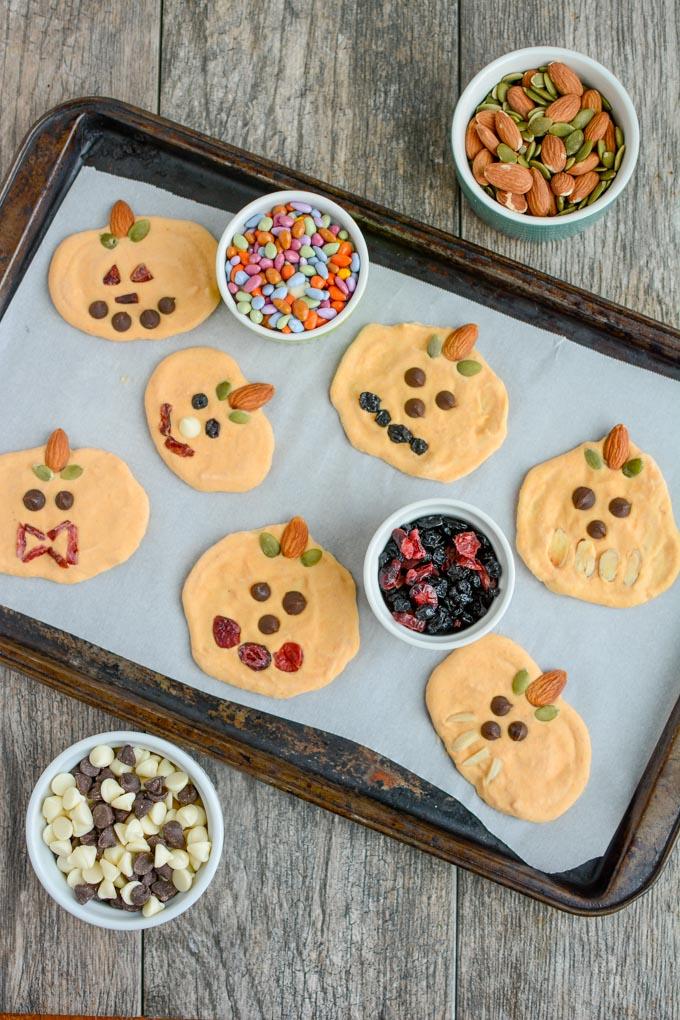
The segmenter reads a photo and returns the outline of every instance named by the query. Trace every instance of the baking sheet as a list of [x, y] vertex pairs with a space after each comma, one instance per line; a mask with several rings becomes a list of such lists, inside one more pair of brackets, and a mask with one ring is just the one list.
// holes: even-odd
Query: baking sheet
[[[566, 696], [589, 724], [593, 748], [591, 779], [583, 796], [561, 819], [541, 826], [509, 818], [489, 809], [457, 773], [430, 724], [422, 696], [428, 675], [443, 656], [410, 647], [389, 636], [372, 616], [360, 584], [364, 552], [374, 529], [388, 513], [415, 499], [451, 494], [490, 512], [513, 541], [515, 497], [524, 474], [534, 464], [604, 434], [615, 421], [626, 421], [637, 444], [660, 462], [677, 509], [680, 505], [680, 389], [676, 382], [608, 358], [445, 291], [374, 265], [364, 298], [349, 321], [316, 345], [286, 347], [254, 336], [223, 307], [193, 333], [165, 341], [116, 344], [82, 335], [59, 318], [49, 299], [45, 280], [53, 248], [69, 233], [105, 223], [112, 202], [123, 197], [138, 214], [168, 215], [197, 220], [219, 237], [230, 216], [158, 189], [84, 168], [76, 179], [0, 324], [0, 390], [4, 411], [2, 452], [40, 445], [53, 427], [65, 427], [73, 445], [108, 448], [125, 459], [150, 495], [151, 517], [146, 539], [128, 563], [81, 585], [70, 587], [0, 575], [0, 602], [212, 694], [353, 739], [378, 751], [460, 800], [527, 863], [549, 872], [565, 870], [604, 852], [624, 812], [678, 694], [680, 583], [653, 603], [627, 610], [611, 610], [551, 594], [517, 561], [517, 591], [499, 630], [523, 645], [541, 666], [564, 666], [570, 675]], [[246, 693], [205, 676], [192, 662], [180, 598], [184, 578], [202, 552], [228, 532], [287, 520], [297, 512], [306, 518], [315, 539], [332, 550], [352, 572], [358, 585], [362, 644], [358, 656], [329, 688], [284, 702]], [[449, 486], [410, 478], [350, 447], [326, 394], [339, 358], [358, 330], [369, 321], [397, 322], [415, 319], [440, 326], [475, 320], [480, 326], [480, 348], [506, 384], [510, 395], [509, 436], [500, 451], [468, 477]], [[279, 393], [267, 410], [278, 442], [271, 473], [258, 489], [243, 495], [195, 493], [161, 462], [147, 433], [142, 396], [149, 373], [167, 353], [199, 344], [219, 346], [237, 358], [247, 378], [275, 382]]]

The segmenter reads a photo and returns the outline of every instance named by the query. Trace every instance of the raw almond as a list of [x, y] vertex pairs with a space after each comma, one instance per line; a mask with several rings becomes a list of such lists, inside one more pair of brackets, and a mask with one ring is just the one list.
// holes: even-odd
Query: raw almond
[[582, 96], [584, 89], [580, 80], [574, 71], [565, 64], [560, 62], [553, 62], [548, 65], [548, 72], [553, 83], [558, 92], [562, 95], [572, 94], [578, 96]]
[[259, 409], [271, 400], [275, 391], [274, 386], [266, 383], [252, 383], [241, 386], [229, 394], [228, 401], [229, 405], [234, 409], [250, 412]]
[[575, 185], [570, 197], [570, 201], [575, 204], [581, 201], [589, 195], [599, 183], [599, 176], [593, 171], [589, 171], [577, 177]]
[[616, 142], [615, 126], [610, 117], [608, 126], [604, 136], [605, 150], [611, 152], [615, 152], [617, 147]]
[[587, 89], [583, 94], [581, 98], [581, 109], [592, 109], [598, 112], [602, 110], [602, 103], [600, 94], [597, 90], [591, 89]]
[[567, 158], [565, 145], [562, 139], [554, 135], [546, 134], [543, 140], [541, 148], [541, 161], [545, 167], [553, 173], [559, 173], [564, 169]]
[[54, 472], [59, 472], [65, 468], [68, 463], [70, 452], [69, 442], [66, 433], [60, 427], [53, 431], [48, 440], [45, 450], [45, 465]]
[[111, 233], [118, 238], [125, 237], [135, 221], [134, 215], [129, 205], [122, 200], [118, 200], [113, 206], [111, 210], [109, 223]]
[[580, 96], [569, 94], [562, 96], [551, 103], [545, 111], [545, 115], [550, 118], [555, 122], [563, 122], [568, 123], [575, 117], [580, 108]]
[[609, 468], [613, 470], [620, 470], [629, 458], [630, 447], [628, 431], [625, 425], [621, 424], [617, 424], [611, 430], [604, 442], [603, 447], [603, 457]]
[[605, 136], [610, 120], [609, 114], [605, 111], [599, 111], [590, 121], [584, 131], [584, 136], [586, 141], [591, 141], [596, 142]]
[[588, 173], [593, 170], [599, 161], [598, 153], [591, 153], [581, 161], [572, 165], [568, 172], [573, 177], [577, 177]]
[[532, 167], [529, 172], [532, 178], [532, 185], [526, 196], [530, 214], [539, 217], [545, 217], [550, 211], [553, 197], [547, 183], [541, 174], [537, 169]]
[[442, 353], [449, 361], [462, 361], [472, 350], [477, 340], [479, 331], [477, 324], [470, 323], [461, 326], [449, 333], [444, 342], [442, 349]]
[[530, 69], [525, 72], [521, 80], [522, 86], [527, 87], [532, 87], [532, 79], [534, 75], [538, 73], [538, 69]]
[[618, 552], [614, 549], [608, 549], [602, 553], [599, 560], [598, 569], [599, 575], [601, 579], [609, 582], [613, 582], [617, 574], [619, 563], [619, 557]]
[[512, 86], [508, 91], [506, 95], [506, 100], [512, 109], [523, 117], [526, 117], [530, 111], [537, 105], [528, 97], [520, 86]]
[[569, 173], [561, 172], [555, 174], [550, 182], [553, 193], [557, 196], [566, 197], [571, 195], [575, 186], [575, 179]]
[[308, 540], [308, 528], [306, 523], [302, 517], [296, 516], [287, 524], [282, 535], [280, 543], [283, 556], [287, 558], [298, 558], [305, 550]]
[[503, 142], [516, 152], [521, 148], [523, 141], [521, 134], [514, 121], [504, 111], [500, 110], [495, 113], [495, 131], [499, 138]]
[[535, 707], [541, 707], [555, 702], [562, 692], [567, 682], [567, 673], [562, 670], [552, 670], [544, 673], [529, 684], [525, 692], [526, 699]]
[[554, 532], [549, 546], [548, 553], [549, 558], [554, 567], [560, 568], [564, 565], [570, 552], [571, 544], [570, 540], [566, 533], [561, 528], [557, 528]]
[[466, 153], [468, 160], [473, 160], [479, 151], [483, 149], [482, 143], [476, 130], [476, 124], [474, 120], [471, 120], [466, 128], [465, 143]]
[[575, 570], [583, 574], [587, 577], [591, 577], [595, 569], [595, 547], [593, 542], [589, 539], [582, 539], [577, 544], [575, 553], [574, 566]]
[[472, 165], [472, 172], [475, 179], [480, 186], [485, 187], [489, 185], [485, 175], [485, 170], [493, 161], [492, 154], [484, 147], [480, 140], [480, 150], [474, 158]]
[[507, 208], [515, 212], [522, 214], [527, 211], [527, 202], [524, 194], [514, 194], [510, 192], [502, 190], [497, 190], [496, 195], [498, 202]]
[[479, 123], [476, 129], [479, 137], [482, 143], [491, 153], [495, 154], [499, 144], [499, 140], [492, 130], [488, 128], [483, 124]]
[[475, 119], [476, 124], [480, 124], [492, 131], [495, 131], [495, 110], [481, 110], [475, 114]]
[[532, 174], [530, 170], [518, 164], [506, 163], [491, 163], [485, 170], [485, 175], [488, 182], [497, 188], [517, 194], [526, 194], [532, 186]]

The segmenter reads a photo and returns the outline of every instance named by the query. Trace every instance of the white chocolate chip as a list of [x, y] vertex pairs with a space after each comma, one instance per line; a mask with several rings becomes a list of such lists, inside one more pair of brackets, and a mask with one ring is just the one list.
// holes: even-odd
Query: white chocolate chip
[[102, 857], [99, 862], [103, 876], [107, 880], [112, 882], [120, 873], [119, 868], [109, 860], [104, 857]]
[[186, 843], [188, 845], [198, 842], [208, 841], [208, 834], [207, 829], [203, 826], [196, 826], [184, 834]]
[[114, 886], [118, 889], [122, 888], [126, 883], [127, 879], [123, 874], [119, 874], [113, 882]]
[[178, 891], [184, 892], [188, 891], [191, 887], [193, 880], [191, 873], [186, 869], [177, 869], [173, 871], [172, 878], [173, 884]]
[[148, 842], [143, 838], [135, 838], [127, 843], [126, 849], [132, 853], [144, 852], [148, 852], [150, 849]]
[[92, 823], [73, 821], [73, 835], [76, 837], [81, 837], [92, 830]]
[[163, 758], [159, 763], [156, 774], [161, 777], [165, 777], [171, 774], [175, 771], [175, 766], [167, 758]]
[[132, 860], [132, 856], [130, 852], [126, 850], [123, 854], [118, 864], [121, 873], [128, 878], [132, 876], [133, 872]]
[[75, 886], [83, 883], [82, 873], [80, 869], [76, 868], [68, 872], [66, 879], [67, 883], [71, 889], [75, 888]]
[[189, 781], [188, 775], [184, 772], [180, 771], [176, 771], [165, 777], [165, 785], [168, 790], [176, 794], [184, 788]]
[[72, 852], [72, 847], [70, 839], [64, 840], [55, 840], [51, 843], [49, 845], [50, 850], [58, 857], [68, 857]]
[[136, 880], [134, 880], [127, 883], [122, 887], [121, 892], [121, 896], [124, 902], [129, 905], [133, 905], [131, 903], [130, 895], [133, 889], [137, 887], [141, 887], [142, 883]]
[[165, 805], [168, 811], [172, 810], [173, 806], [174, 800], [172, 792], [168, 792], [163, 802]]
[[204, 864], [209, 858], [211, 848], [211, 844], [208, 840], [201, 842], [196, 842], [191, 844], [190, 854], [192, 858]]
[[48, 823], [53, 822], [55, 818], [63, 813], [63, 807], [62, 798], [58, 796], [48, 796], [44, 801], [42, 807], [42, 814]]
[[125, 823], [114, 823], [114, 831], [120, 843], [124, 846], [127, 842], [126, 827]]
[[156, 825], [161, 825], [166, 817], [167, 809], [165, 804], [162, 800], [152, 805], [152, 807], [148, 813], [150, 820]]
[[155, 848], [154, 857], [154, 867], [158, 868], [168, 863], [171, 857], [171, 853], [165, 845], [161, 843], [157, 843]]
[[140, 818], [142, 828], [145, 835], [155, 835], [159, 833], [160, 827], [152, 822], [148, 814]]
[[207, 817], [205, 812], [202, 806], [198, 805], [194, 805], [198, 813], [195, 825], [205, 826], [207, 823]]
[[125, 851], [123, 846], [117, 845], [104, 849], [103, 858], [117, 866]]
[[92, 765], [97, 768], [104, 768], [110, 766], [114, 759], [114, 751], [109, 745], [98, 745], [89, 753], [89, 760]]
[[138, 765], [136, 769], [136, 773], [140, 778], [145, 779], [154, 778], [156, 775], [158, 760], [151, 756]]
[[63, 808], [65, 811], [70, 812], [79, 804], [85, 802], [85, 797], [74, 787], [70, 787], [65, 790], [62, 800]]
[[86, 832], [93, 826], [93, 818], [91, 810], [87, 802], [83, 800], [76, 805], [70, 812], [70, 817], [73, 823], [77, 823], [79, 825], [87, 826]]
[[101, 784], [101, 794], [104, 801], [109, 804], [120, 795], [124, 794], [124, 790], [115, 779], [108, 777]]
[[143, 838], [144, 834], [140, 820], [136, 818], [133, 818], [127, 823], [125, 833], [127, 843], [128, 842], [134, 839], [139, 839]]
[[189, 856], [187, 852], [181, 849], [177, 849], [172, 851], [167, 862], [169, 866], [172, 870], [184, 869], [188, 867], [189, 863]]
[[138, 747], [134, 747], [133, 750], [135, 757], [136, 761], [136, 765], [139, 765], [143, 761], [150, 756], [151, 752], [144, 748]]
[[75, 867], [71, 859], [72, 855], [69, 855], [69, 857], [58, 857], [56, 861], [58, 869], [66, 874], [70, 873]]
[[185, 416], [180, 419], [178, 427], [180, 432], [184, 437], [189, 439], [197, 437], [200, 433], [201, 429], [201, 425], [199, 419], [193, 416]]
[[167, 811], [164, 821], [166, 823], [173, 820], [176, 820], [176, 809], [172, 808]]
[[64, 816], [58, 816], [51, 825], [50, 827], [53, 833], [54, 839], [61, 840], [69, 840], [73, 834], [73, 825], [71, 820]]
[[83, 871], [94, 866], [96, 859], [96, 847], [92, 845], [78, 845], [69, 858], [73, 867], [78, 867]]
[[118, 758], [115, 758], [109, 766], [114, 776], [118, 777], [124, 774], [132, 771], [132, 767], [119, 760]]
[[67, 789], [76, 785], [74, 776], [69, 773], [58, 773], [53, 779], [50, 785], [53, 794], [62, 797]]
[[188, 804], [178, 809], [176, 813], [176, 820], [180, 823], [183, 828], [190, 828], [198, 824], [199, 813], [198, 812], [198, 808], [192, 804]]
[[45, 843], [49, 846], [51, 842], [55, 841], [56, 836], [53, 830], [53, 824], [48, 824], [42, 831], [42, 838]]
[[161, 912], [164, 908], [164, 904], [160, 902], [156, 896], [151, 895], [142, 908], [142, 913], [144, 917], [151, 917]]
[[83, 869], [82, 873], [84, 881], [89, 884], [97, 884], [103, 880], [104, 878], [103, 870], [99, 862], [95, 861], [95, 863], [91, 868]]
[[115, 886], [111, 880], [105, 879], [100, 884], [97, 891], [97, 894], [100, 899], [116, 899], [116, 890]]
[[111, 802], [111, 806], [116, 809], [121, 809], [127, 811], [131, 811], [135, 797], [135, 792], [128, 792], [117, 797]]

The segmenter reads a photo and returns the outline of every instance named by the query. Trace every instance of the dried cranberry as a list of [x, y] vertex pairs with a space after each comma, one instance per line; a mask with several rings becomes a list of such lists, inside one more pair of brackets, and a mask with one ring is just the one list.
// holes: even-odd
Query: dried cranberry
[[425, 583], [418, 583], [411, 588], [409, 594], [412, 601], [419, 606], [427, 605], [436, 607], [438, 604], [438, 597], [432, 585]]
[[160, 410], [160, 415], [159, 430], [162, 435], [169, 436], [171, 431], [171, 418], [172, 406], [168, 403], [162, 403]]
[[279, 670], [290, 673], [297, 672], [301, 667], [303, 663], [303, 650], [297, 643], [291, 642], [285, 642], [278, 651], [274, 653], [274, 661], [275, 665]]
[[383, 567], [379, 572], [379, 583], [382, 590], [387, 591], [400, 587], [403, 582], [400, 577], [401, 567], [401, 562], [397, 559], [393, 559], [390, 563]]
[[103, 285], [115, 285], [120, 284], [121, 280], [120, 274], [117, 265], [113, 264], [103, 278]]
[[417, 619], [416, 616], [411, 613], [401, 612], [393, 612], [392, 615], [394, 620], [398, 623], [412, 630], [419, 632], [424, 632], [426, 625], [426, 621]]
[[178, 441], [171, 436], [168, 436], [165, 441], [165, 445], [170, 451], [183, 458], [194, 456], [194, 450], [187, 444]]
[[213, 636], [217, 645], [222, 648], [232, 648], [239, 644], [241, 631], [240, 626], [232, 619], [219, 615], [215, 615], [213, 622]]
[[403, 557], [408, 560], [418, 560], [423, 559], [427, 555], [426, 551], [421, 542], [419, 532], [417, 528], [413, 528], [408, 534], [404, 529], [395, 529], [392, 533], [392, 538], [396, 543]]
[[252, 642], [247, 642], [240, 645], [238, 649], [238, 655], [243, 664], [255, 671], [259, 671], [267, 668], [271, 662], [271, 654], [263, 645]]
[[454, 540], [454, 544], [456, 551], [460, 557], [462, 557], [474, 560], [481, 544], [477, 536], [474, 531], [465, 531], [455, 536]]
[[432, 562], [427, 562], [411, 568], [407, 570], [405, 577], [406, 584], [413, 585], [427, 577], [431, 577], [438, 576], [438, 570]]
[[136, 266], [133, 270], [130, 276], [130, 280], [133, 282], [148, 282], [154, 278], [144, 263], [143, 263]]

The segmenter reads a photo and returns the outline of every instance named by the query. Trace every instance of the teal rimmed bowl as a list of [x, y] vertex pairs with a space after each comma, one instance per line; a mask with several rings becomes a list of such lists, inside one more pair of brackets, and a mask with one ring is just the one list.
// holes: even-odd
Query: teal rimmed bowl
[[[557, 240], [575, 235], [601, 218], [613, 204], [626, 186], [634, 171], [639, 151], [639, 124], [633, 103], [623, 85], [607, 68], [584, 54], [558, 47], [539, 46], [513, 51], [490, 63], [473, 78], [461, 94], [454, 112], [451, 133], [451, 141], [456, 173], [461, 189], [476, 215], [489, 225], [510, 236], [533, 241]], [[554, 60], [560, 60], [573, 69], [586, 87], [597, 88], [611, 104], [613, 117], [624, 133], [626, 150], [619, 170], [611, 185], [599, 199], [589, 206], [563, 217], [536, 217], [511, 211], [489, 197], [474, 179], [465, 151], [465, 132], [477, 106], [487, 94], [506, 74], [544, 65]]]

